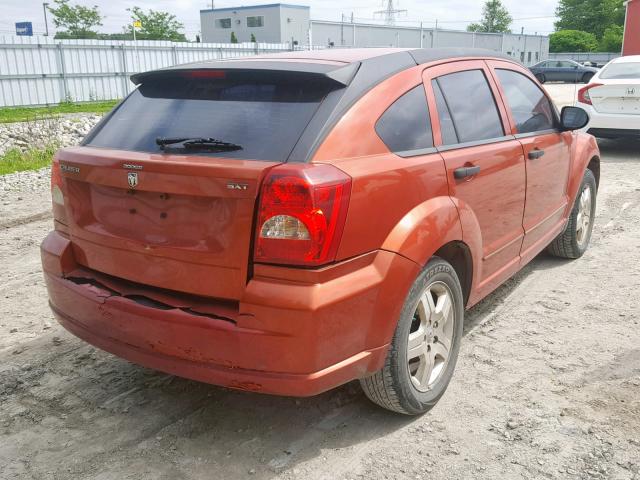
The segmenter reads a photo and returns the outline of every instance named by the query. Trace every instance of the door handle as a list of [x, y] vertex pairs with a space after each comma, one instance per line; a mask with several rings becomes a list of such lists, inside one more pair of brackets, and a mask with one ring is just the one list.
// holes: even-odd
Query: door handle
[[454, 170], [454, 176], [456, 179], [460, 179], [474, 176], [478, 174], [481, 170], [480, 166], [473, 166], [471, 167], [464, 167], [458, 168]]
[[545, 154], [545, 151], [540, 149], [538, 149], [536, 148], [528, 153], [528, 158], [532, 160], [540, 158]]

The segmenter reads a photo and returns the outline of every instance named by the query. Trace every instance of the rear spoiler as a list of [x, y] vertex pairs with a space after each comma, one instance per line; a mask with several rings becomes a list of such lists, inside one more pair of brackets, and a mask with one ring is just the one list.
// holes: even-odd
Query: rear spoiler
[[226, 73], [232, 74], [236, 77], [243, 75], [261, 78], [272, 78], [277, 77], [298, 78], [302, 80], [323, 79], [332, 83], [338, 88], [345, 87], [349, 85], [360, 67], [360, 62], [351, 63], [344, 66], [324, 63], [305, 63], [301, 61], [245, 60], [223, 61], [193, 64], [189, 64], [133, 74], [130, 78], [133, 83], [137, 85], [158, 79], [189, 75], [214, 78], [223, 78]]

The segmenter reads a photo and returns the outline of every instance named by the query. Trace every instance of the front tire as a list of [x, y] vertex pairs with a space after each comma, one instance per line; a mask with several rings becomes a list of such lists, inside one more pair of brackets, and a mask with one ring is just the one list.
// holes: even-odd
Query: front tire
[[585, 73], [582, 77], [582, 83], [587, 84], [591, 80], [594, 75], [593, 73]]
[[571, 259], [575, 259], [581, 257], [587, 249], [589, 244], [592, 232], [595, 213], [597, 187], [595, 177], [588, 168], [585, 173], [566, 227], [564, 231], [548, 246], [548, 252], [557, 257]]
[[457, 361], [463, 329], [464, 302], [460, 283], [452, 265], [439, 258], [433, 258], [418, 276], [405, 301], [383, 368], [374, 374], [359, 381], [367, 397], [375, 403], [389, 410], [408, 415], [417, 415], [425, 413], [433, 407], [444, 393], [451, 379]]

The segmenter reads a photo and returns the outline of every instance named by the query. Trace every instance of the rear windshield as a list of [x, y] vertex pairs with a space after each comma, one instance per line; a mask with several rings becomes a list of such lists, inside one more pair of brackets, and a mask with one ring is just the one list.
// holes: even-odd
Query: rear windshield
[[640, 79], [640, 62], [629, 62], [627, 63], [613, 63], [603, 69], [599, 76], [602, 79]]
[[85, 140], [85, 145], [142, 152], [157, 153], [163, 151], [156, 143], [157, 138], [209, 138], [240, 145], [242, 150], [216, 151], [184, 149], [178, 143], [165, 151], [173, 153], [260, 160], [286, 160], [306, 126], [329, 90], [326, 83], [312, 79], [304, 81], [287, 79], [272, 80], [264, 82], [252, 79], [216, 79], [176, 77], [142, 85], [132, 93], [100, 128]]

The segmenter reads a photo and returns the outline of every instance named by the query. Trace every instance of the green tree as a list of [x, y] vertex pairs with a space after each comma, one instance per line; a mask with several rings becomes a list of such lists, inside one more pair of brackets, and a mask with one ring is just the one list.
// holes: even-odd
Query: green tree
[[[142, 26], [136, 32], [137, 38], [147, 40], [163, 40], [179, 42], [187, 41], [186, 37], [181, 31], [185, 26], [178, 21], [175, 16], [167, 12], [154, 10], [150, 9], [145, 12], [139, 7], [134, 7], [126, 10], [130, 11], [133, 19], [140, 21]], [[133, 35], [133, 25], [128, 25], [123, 28], [127, 34]]]
[[596, 38], [601, 39], [606, 29], [613, 25], [623, 25], [625, 14], [624, 0], [560, 0], [556, 13], [558, 20], [555, 24], [556, 31], [567, 30], [578, 30], [588, 32], [594, 34]]
[[53, 16], [53, 21], [56, 27], [63, 30], [55, 34], [55, 38], [74, 38], [78, 39], [89, 38], [97, 38], [98, 34], [95, 27], [102, 26], [102, 16], [99, 11], [98, 6], [88, 7], [77, 5], [70, 5], [68, 0], [54, 0], [55, 7], [47, 7]]
[[235, 32], [232, 31], [231, 34], [230, 39], [230, 43], [236, 44], [237, 42], [238, 44], [238, 40], [236, 36]]
[[257, 43], [256, 37], [255, 37], [254, 33], [251, 33], [251, 36], [250, 41], [253, 43]]
[[594, 34], [588, 32], [575, 30], [561, 30], [550, 35], [550, 51], [555, 53], [562, 52], [588, 52], [596, 50], [598, 46], [598, 42]]
[[501, 33], [511, 33], [510, 26], [512, 22], [512, 18], [505, 6], [502, 4], [501, 0], [489, 0], [485, 2], [483, 9], [483, 16], [480, 22], [471, 24], [467, 28], [468, 31], [473, 32]]
[[624, 27], [619, 25], [611, 25], [605, 30], [600, 43], [600, 50], [604, 52], [614, 52], [618, 53], [622, 51], [622, 46], [624, 30]]

